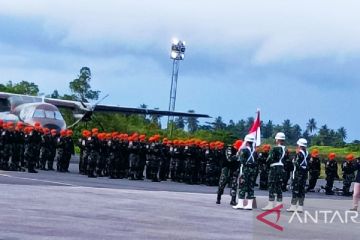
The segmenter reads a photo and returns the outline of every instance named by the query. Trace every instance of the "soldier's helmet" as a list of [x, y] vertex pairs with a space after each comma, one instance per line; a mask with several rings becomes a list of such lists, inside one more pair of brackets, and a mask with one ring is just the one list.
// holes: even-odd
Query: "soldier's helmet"
[[282, 132], [278, 132], [275, 136], [275, 140], [285, 140], [286, 138], [284, 133]]
[[244, 140], [247, 142], [255, 142], [255, 137], [253, 135], [249, 134], [246, 135]]
[[297, 145], [303, 147], [307, 147], [307, 140], [303, 138], [301, 138], [297, 141]]

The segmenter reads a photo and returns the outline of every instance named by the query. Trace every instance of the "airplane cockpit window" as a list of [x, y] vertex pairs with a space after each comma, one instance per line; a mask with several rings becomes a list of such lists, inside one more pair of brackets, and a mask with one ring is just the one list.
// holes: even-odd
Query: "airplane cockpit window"
[[35, 109], [32, 107], [25, 107], [27, 108], [23, 108], [20, 113], [19, 116], [21, 120], [23, 120], [31, 118], [33, 115], [33, 113]]
[[36, 109], [33, 115], [34, 118], [45, 118], [45, 114], [44, 110], [40, 109]]
[[60, 120], [64, 120], [60, 112], [59, 111], [55, 111], [55, 119]]
[[55, 112], [53, 111], [46, 111], [45, 109], [45, 114], [46, 118], [54, 119], [55, 117]]
[[63, 120], [63, 118], [60, 112], [58, 111], [52, 111], [46, 110], [44, 111], [45, 113], [46, 118], [59, 120]]

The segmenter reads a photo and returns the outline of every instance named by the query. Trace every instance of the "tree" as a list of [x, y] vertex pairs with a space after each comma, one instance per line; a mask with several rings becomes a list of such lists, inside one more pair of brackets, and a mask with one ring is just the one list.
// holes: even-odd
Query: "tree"
[[224, 130], [226, 128], [226, 124], [223, 121], [221, 116], [218, 116], [215, 120], [213, 124], [214, 125], [214, 129], [217, 130]]
[[338, 129], [337, 132], [343, 141], [347, 138], [347, 132], [345, 128], [343, 127], [342, 127]]
[[[196, 117], [188, 117], [187, 116], [186, 121], [187, 124], [188, 130], [190, 133], [194, 133], [198, 128], [199, 121], [198, 120]], [[195, 111], [193, 110], [189, 110], [188, 113], [195, 113]]]
[[175, 121], [175, 127], [179, 129], [182, 129], [183, 130], [185, 126], [185, 121], [183, 117], [181, 116], [180, 116], [176, 118]]
[[330, 137], [330, 131], [326, 124], [320, 127], [319, 132], [318, 136], [320, 141], [320, 145], [325, 145], [327, 146], [331, 142]]
[[[161, 128], [160, 115], [153, 114], [150, 116], [151, 122], [151, 123], [156, 125], [157, 127]], [[155, 110], [159, 110], [159, 108], [154, 108]]]
[[57, 90], [52, 91], [54, 92], [48, 97], [58, 99], [60, 98], [60, 95]]
[[282, 125], [282, 127], [283, 131], [289, 141], [289, 142], [293, 142], [294, 139], [292, 135], [292, 125], [290, 120], [289, 119], [285, 119]]
[[95, 90], [91, 90], [90, 82], [91, 78], [91, 72], [89, 68], [87, 67], [82, 67], [80, 70], [80, 74], [78, 78], [73, 80], [69, 85], [70, 89], [73, 94], [74, 101], [75, 100], [86, 102], [88, 102], [88, 100], [97, 100], [99, 97], [100, 91]]
[[2, 84], [0, 84], [0, 91], [1, 91], [18, 94], [22, 94], [27, 95], [36, 96], [39, 94], [39, 90], [38, 85], [32, 82], [22, 81], [13, 85], [12, 81], [10, 81], [4, 85]]
[[[253, 124], [255, 119], [253, 118], [255, 117], [248, 117], [246, 121], [246, 129], [248, 132], [251, 128]], [[247, 132], [246, 133], [247, 135]]]
[[292, 128], [291, 136], [294, 142], [298, 140], [301, 136], [302, 135], [302, 131], [301, 127], [297, 124], [295, 124]]
[[317, 124], [314, 118], [313, 118], [309, 119], [309, 120], [307, 124], [307, 128], [308, 132], [312, 134], [317, 128]]
[[273, 123], [270, 119], [264, 127], [263, 125], [263, 128], [262, 133], [264, 138], [271, 138], [273, 134], [273, 127], [274, 129]]

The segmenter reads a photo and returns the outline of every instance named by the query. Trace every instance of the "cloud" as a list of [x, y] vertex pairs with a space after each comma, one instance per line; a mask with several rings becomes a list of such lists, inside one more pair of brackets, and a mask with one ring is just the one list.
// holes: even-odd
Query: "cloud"
[[265, 119], [273, 119], [279, 123], [286, 118], [304, 124], [310, 116], [335, 128], [343, 126], [350, 128], [349, 134], [353, 139], [360, 130], [350, 114], [354, 99], [360, 87], [358, 72], [360, 48], [359, 10], [360, 2], [356, 1], [283, 1], [279, 0], [265, 1], [256, 0], [252, 1], [230, 0], [226, 1], [186, 0], [180, 1], [158, 0], [121, 0], [88, 1], [82, 0], [72, 1], [14, 0], [10, 1], [0, 0], [0, 66], [1, 80], [32, 80], [41, 86], [41, 91], [50, 92], [57, 87], [62, 93], [67, 90], [68, 82], [75, 78], [82, 66], [90, 67], [93, 74], [92, 86], [110, 94], [107, 103], [135, 106], [144, 103], [167, 110], [171, 71], [171, 62], [169, 58], [170, 38], [177, 37], [187, 41], [186, 59], [181, 64], [180, 69], [177, 110], [187, 110], [194, 107], [197, 112], [209, 113], [214, 116], [221, 115], [227, 120], [236, 120], [252, 115], [257, 106], [263, 109]]

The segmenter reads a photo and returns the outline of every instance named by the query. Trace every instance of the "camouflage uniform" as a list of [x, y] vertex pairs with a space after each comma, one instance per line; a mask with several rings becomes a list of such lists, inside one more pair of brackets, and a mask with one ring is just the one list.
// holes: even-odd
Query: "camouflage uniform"
[[351, 161], [345, 161], [342, 163], [343, 179], [343, 195], [346, 196], [351, 196], [350, 189], [352, 183], [355, 179], [355, 174], [356, 168], [355, 164]]
[[174, 154], [176, 154], [175, 163], [175, 177], [176, 181], [181, 182], [184, 180], [185, 168], [185, 163], [184, 147], [180, 146], [177, 149], [177, 153]]
[[66, 148], [64, 159], [64, 171], [67, 172], [69, 171], [70, 159], [71, 161], [71, 156], [75, 154], [74, 144], [73, 140], [71, 136], [67, 136], [66, 139], [65, 150]]
[[148, 154], [149, 160], [149, 165], [148, 165], [150, 173], [150, 179], [154, 182], [158, 182], [159, 180], [158, 176], [161, 158], [163, 157], [162, 154], [162, 148], [160, 143], [151, 143], [149, 150], [149, 156]]
[[12, 131], [6, 130], [2, 132], [2, 136], [3, 146], [2, 156], [1, 169], [6, 170], [10, 169], [9, 168], [9, 161], [13, 154], [14, 136], [14, 132]]
[[136, 178], [139, 180], [143, 180], [144, 178], [144, 172], [146, 164], [146, 154], [147, 150], [146, 147], [146, 143], [141, 141], [140, 143], [139, 158], [139, 166], [138, 170], [136, 174]]
[[21, 131], [16, 130], [14, 133], [14, 143], [13, 147], [14, 149], [12, 158], [11, 169], [14, 170], [21, 170], [21, 166], [24, 166], [24, 144], [25, 136], [23, 132]]
[[179, 165], [178, 166], [179, 160], [180, 156], [181, 158], [182, 151], [181, 153], [181, 148], [178, 146], [173, 146], [175, 147], [170, 147], [169, 151], [170, 153], [171, 158], [170, 165], [170, 172], [171, 180], [174, 181], [179, 181], [179, 178], [177, 170]]
[[254, 187], [256, 175], [257, 163], [257, 155], [255, 151], [256, 150], [249, 147], [245, 147], [240, 150], [240, 155], [239, 155], [241, 167], [240, 168], [240, 178], [239, 195], [239, 199], [250, 199], [254, 199]]
[[52, 145], [51, 147], [52, 142], [51, 135], [47, 134], [46, 134], [42, 136], [40, 152], [40, 169], [42, 170], [46, 170], [46, 163], [50, 161], [51, 155], [52, 154], [51, 149]]
[[117, 171], [120, 179], [125, 178], [127, 177], [129, 166], [129, 151], [128, 147], [129, 143], [126, 141], [122, 141], [119, 145], [119, 160], [118, 169]]
[[88, 177], [97, 177], [95, 173], [97, 166], [98, 160], [100, 156], [99, 157], [100, 148], [100, 144], [98, 139], [96, 136], [92, 136], [88, 138], [86, 143], [88, 148], [90, 151], [88, 157], [88, 165], [87, 169]]
[[223, 195], [224, 191], [225, 188], [228, 183], [231, 183], [231, 189], [230, 193], [231, 199], [230, 205], [236, 205], [236, 197], [238, 182], [239, 169], [239, 165], [238, 158], [236, 155], [237, 152], [235, 148], [231, 146], [227, 146], [229, 147], [224, 151], [225, 158], [221, 165], [222, 165], [221, 173], [219, 183], [219, 185], [217, 193], [217, 203], [220, 204], [221, 196]]
[[332, 195], [334, 194], [333, 190], [333, 186], [335, 178], [339, 178], [338, 175], [338, 166], [336, 161], [334, 160], [328, 160], [325, 164], [326, 182], [325, 190], [327, 195]]
[[219, 172], [218, 167], [219, 169], [218, 155], [216, 151], [216, 150], [211, 149], [207, 149], [205, 152], [206, 164], [206, 184], [210, 186], [215, 186], [218, 184], [219, 178]]
[[114, 179], [119, 177], [119, 173], [118, 171], [120, 167], [119, 166], [119, 154], [120, 154], [119, 150], [120, 144], [118, 140], [119, 139], [110, 139], [107, 143], [109, 151], [108, 163], [109, 169], [109, 178], [110, 178]]
[[308, 171], [309, 153], [305, 150], [300, 150], [296, 155], [296, 156], [293, 162], [294, 166], [294, 169], [292, 173], [292, 197], [291, 204], [295, 206], [298, 202], [300, 207], [304, 205], [305, 193], [305, 188], [307, 179]]
[[291, 177], [291, 175], [294, 170], [294, 166], [291, 160], [289, 159], [293, 159], [296, 157], [294, 156], [290, 156], [283, 162], [284, 164], [284, 174], [282, 186], [282, 191], [284, 192], [288, 191], [287, 187], [290, 179]]
[[269, 167], [266, 162], [267, 158], [268, 158], [269, 154], [268, 152], [263, 152], [258, 154], [258, 163], [259, 167], [260, 175], [259, 189], [263, 190], [267, 190], [268, 188], [268, 181], [269, 171]]
[[278, 146], [273, 147], [270, 152], [267, 160], [267, 164], [270, 166], [268, 182], [269, 186], [269, 201], [275, 201], [275, 193], [277, 196], [277, 200], [278, 202], [282, 202], [282, 187], [284, 175], [285, 174], [284, 167], [284, 162], [286, 162], [288, 158], [288, 152], [285, 146], [278, 145]]
[[314, 189], [316, 185], [318, 179], [320, 175], [321, 167], [321, 163], [319, 157], [311, 157], [309, 163], [309, 185], [307, 190], [310, 191]]
[[162, 144], [162, 153], [163, 151], [162, 157], [160, 163], [159, 177], [160, 181], [166, 181], [169, 175], [170, 160], [169, 147], [164, 144]]
[[49, 158], [48, 160], [47, 169], [50, 170], [54, 170], [53, 165], [56, 155], [57, 142], [58, 136], [56, 135], [51, 135], [50, 140], [50, 145], [49, 143], [50, 151], [51, 153]]
[[57, 171], [61, 172], [65, 172], [65, 158], [67, 153], [66, 152], [66, 137], [64, 136], [60, 136], [57, 140], [57, 147], [58, 151], [57, 162]]
[[79, 138], [77, 142], [77, 146], [78, 146], [80, 151], [79, 156], [79, 172], [80, 174], [84, 174], [85, 173], [84, 162], [84, 155], [85, 143], [85, 139], [86, 138], [83, 137]]
[[135, 141], [130, 141], [129, 144], [128, 149], [129, 147], [129, 163], [130, 167], [129, 174], [129, 179], [132, 180], [136, 180], [137, 178], [137, 174], [140, 164], [140, 155], [139, 157], [140, 150], [140, 146], [139, 142]]
[[185, 174], [184, 179], [186, 183], [192, 184], [196, 184], [198, 180], [198, 170], [199, 166], [198, 161], [198, 156], [196, 148], [193, 146], [186, 146], [184, 150], [185, 160]]
[[24, 160], [26, 163], [28, 168], [28, 172], [34, 173], [38, 173], [35, 170], [35, 166], [37, 161], [38, 161], [39, 156], [38, 151], [38, 146], [40, 145], [41, 141], [41, 136], [38, 131], [31, 131], [29, 134], [25, 135], [25, 143]]
[[106, 173], [106, 168], [108, 156], [108, 150], [107, 141], [105, 140], [99, 140], [99, 144], [100, 146], [99, 148], [100, 154], [98, 159], [96, 172], [98, 177], [101, 177], [105, 175]]

